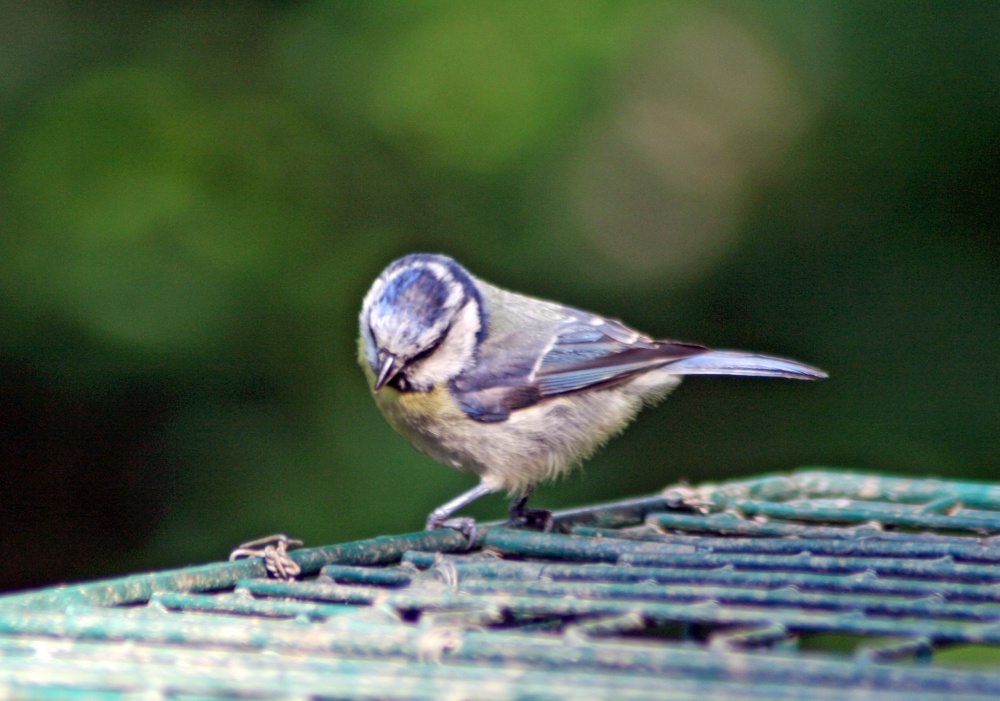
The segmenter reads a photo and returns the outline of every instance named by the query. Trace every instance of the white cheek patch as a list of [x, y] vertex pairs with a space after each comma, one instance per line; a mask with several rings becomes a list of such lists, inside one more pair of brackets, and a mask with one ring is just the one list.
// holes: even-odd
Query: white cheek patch
[[425, 359], [407, 368], [406, 375], [407, 379], [415, 389], [424, 390], [451, 380], [472, 363], [474, 357], [476, 338], [480, 328], [480, 321], [478, 305], [470, 299], [456, 315], [449, 331], [439, 346]]

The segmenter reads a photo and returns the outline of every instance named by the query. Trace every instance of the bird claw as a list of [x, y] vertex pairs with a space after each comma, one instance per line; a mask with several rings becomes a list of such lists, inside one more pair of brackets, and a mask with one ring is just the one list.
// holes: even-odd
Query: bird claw
[[553, 516], [551, 511], [545, 509], [541, 509], [521, 507], [510, 511], [508, 522], [510, 526], [536, 529], [546, 533], [551, 532], [554, 524]]
[[426, 530], [430, 531], [445, 528], [456, 530], [465, 536], [467, 541], [466, 546], [466, 550], [471, 550], [475, 543], [478, 533], [478, 528], [475, 519], [468, 517], [457, 517], [445, 519], [437, 518], [432, 515], [427, 521], [426, 526]]

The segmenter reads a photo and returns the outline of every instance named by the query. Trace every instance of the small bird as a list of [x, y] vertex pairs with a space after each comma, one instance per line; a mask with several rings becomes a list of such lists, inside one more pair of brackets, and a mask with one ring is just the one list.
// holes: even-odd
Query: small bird
[[501, 289], [473, 276], [453, 259], [444, 255], [417, 253], [395, 260], [381, 273], [365, 296], [360, 314], [359, 360], [377, 405], [392, 426], [422, 452], [444, 464], [478, 475], [480, 484], [429, 513], [425, 528], [454, 527], [475, 540], [475, 522], [470, 518], [449, 518], [457, 511], [484, 494], [505, 490], [513, 499], [509, 511], [511, 523], [551, 529], [551, 513], [525, 506], [535, 486], [567, 471], [628, 425], [643, 407], [658, 402], [687, 375], [731, 375], [817, 379], [827, 377], [821, 370], [787, 359], [736, 351], [712, 350], [702, 345], [650, 338], [613, 319]]

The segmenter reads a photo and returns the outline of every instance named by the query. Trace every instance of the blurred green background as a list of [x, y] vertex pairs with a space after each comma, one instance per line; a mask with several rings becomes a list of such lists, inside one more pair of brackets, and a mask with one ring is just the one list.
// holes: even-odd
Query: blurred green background
[[[832, 377], [818, 384], [734, 378], [694, 378], [566, 481], [541, 489], [534, 504], [555, 507], [649, 492], [677, 480], [717, 480], [816, 463], [919, 475], [995, 479], [1000, 465], [1000, 4], [993, 2], [664, 2], [584, 0], [513, 2], [165, 2], [28, 0], [0, 5], [0, 521], [6, 550], [0, 589], [217, 559], [243, 540], [282, 530], [314, 545], [420, 528], [427, 511], [475, 482], [416, 454], [378, 415], [354, 359], [357, 309], [369, 283], [393, 257], [416, 250], [449, 253], [493, 283], [615, 316], [653, 335], [786, 355], [822, 366]], [[499, 495], [477, 503], [470, 513], [491, 519], [506, 513]]]

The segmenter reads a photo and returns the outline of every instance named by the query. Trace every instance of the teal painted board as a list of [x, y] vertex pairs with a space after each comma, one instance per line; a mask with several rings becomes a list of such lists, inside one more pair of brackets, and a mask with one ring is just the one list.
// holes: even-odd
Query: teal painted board
[[0, 697], [59, 699], [195, 698], [506, 699], [717, 699], [743, 697], [786, 699], [986, 699], [1000, 696], [1000, 513], [1000, 489], [997, 485], [897, 478], [813, 469], [722, 484], [668, 489], [657, 495], [559, 512], [551, 534], [485, 524], [471, 549], [461, 534], [447, 530], [386, 537], [290, 552], [302, 575], [296, 580], [271, 579], [259, 557], [0, 597]]

